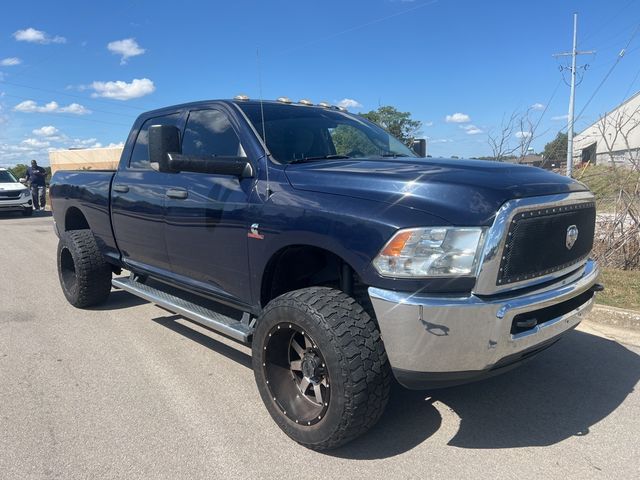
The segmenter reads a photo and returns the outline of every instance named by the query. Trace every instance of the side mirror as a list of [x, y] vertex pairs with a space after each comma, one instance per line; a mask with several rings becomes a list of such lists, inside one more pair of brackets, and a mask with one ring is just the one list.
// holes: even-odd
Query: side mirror
[[176, 172], [183, 171], [208, 174], [213, 174], [234, 176], [240, 178], [252, 178], [254, 174], [252, 166], [246, 157], [219, 156], [206, 157], [167, 153], [169, 171]]
[[21, 184], [25, 184], [27, 183], [26, 178], [22, 177], [24, 178], [20, 178], [19, 181]]
[[413, 141], [413, 143], [412, 147], [415, 153], [420, 157], [426, 157], [426, 139], [417, 139]]
[[152, 166], [157, 166], [157, 169], [162, 172], [170, 172], [174, 171], [169, 164], [169, 153], [181, 154], [180, 136], [180, 132], [177, 127], [168, 125], [151, 125], [148, 130], [148, 146], [149, 160]]

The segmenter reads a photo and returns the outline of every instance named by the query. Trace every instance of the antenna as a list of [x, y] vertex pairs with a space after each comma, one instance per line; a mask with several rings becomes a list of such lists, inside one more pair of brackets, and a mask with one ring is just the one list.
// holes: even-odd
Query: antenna
[[266, 200], [268, 200], [271, 194], [269, 176], [269, 161], [266, 143], [266, 130], [264, 117], [263, 98], [262, 90], [261, 69], [259, 48], [257, 46], [256, 49], [257, 64], [258, 76], [259, 98], [260, 104], [261, 116], [262, 132], [264, 152], [266, 180]]

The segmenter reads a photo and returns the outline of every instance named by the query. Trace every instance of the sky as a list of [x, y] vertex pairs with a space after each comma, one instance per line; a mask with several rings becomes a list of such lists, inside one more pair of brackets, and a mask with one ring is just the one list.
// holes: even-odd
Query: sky
[[[539, 0], [535, 2], [444, 0], [356, 0], [184, 1], [171, 3], [143, 0], [101, 2], [24, 0], [7, 4], [0, 20], [0, 167], [29, 162], [32, 157], [47, 166], [49, 150], [62, 148], [111, 146], [123, 143], [136, 116], [147, 110], [188, 101], [232, 97], [239, 94], [271, 100], [280, 96], [341, 104], [353, 112], [364, 112], [389, 104], [423, 122], [421, 133], [428, 141], [428, 154], [435, 156], [477, 157], [491, 154], [487, 140], [513, 112], [528, 112], [536, 128], [531, 146], [538, 151], [561, 130], [565, 131], [569, 97], [567, 58], [554, 58], [552, 54], [571, 50], [573, 13], [578, 12], [578, 50], [596, 50], [595, 54], [579, 55], [576, 99], [576, 133], [640, 89], [640, 0], [577, 1]], [[530, 129], [516, 130], [510, 140], [517, 143], [517, 136], [529, 135]]]

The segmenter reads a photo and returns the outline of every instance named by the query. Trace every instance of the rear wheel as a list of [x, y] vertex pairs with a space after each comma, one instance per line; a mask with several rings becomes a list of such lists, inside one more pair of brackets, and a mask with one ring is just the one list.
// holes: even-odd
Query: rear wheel
[[112, 271], [110, 266], [105, 260], [97, 245], [95, 238], [90, 230], [75, 230], [62, 233], [58, 244], [57, 257], [57, 262], [59, 278], [63, 292], [69, 303], [79, 308], [85, 308], [103, 303], [108, 298], [111, 288]]
[[339, 291], [322, 287], [313, 287], [284, 294], [268, 304], [258, 323], [253, 340], [253, 367], [258, 388], [270, 414], [283, 431], [293, 439], [307, 447], [317, 450], [327, 450], [344, 444], [368, 430], [381, 416], [388, 400], [391, 376], [386, 354], [376, 324], [354, 299]]

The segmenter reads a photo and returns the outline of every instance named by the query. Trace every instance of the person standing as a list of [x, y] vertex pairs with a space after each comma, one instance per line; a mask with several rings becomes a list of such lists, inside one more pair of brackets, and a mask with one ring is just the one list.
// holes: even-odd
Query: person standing
[[31, 160], [31, 166], [27, 170], [26, 179], [30, 184], [31, 192], [35, 210], [44, 210], [46, 202], [46, 186], [45, 182], [46, 176], [46, 170], [38, 165], [36, 160]]

